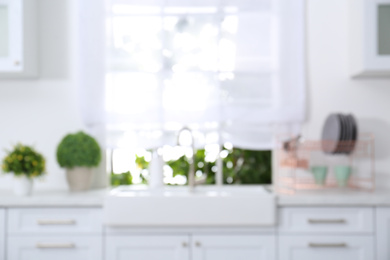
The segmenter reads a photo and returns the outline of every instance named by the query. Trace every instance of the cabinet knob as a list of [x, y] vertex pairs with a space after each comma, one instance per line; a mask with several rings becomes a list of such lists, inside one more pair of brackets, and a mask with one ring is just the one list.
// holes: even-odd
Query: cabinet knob
[[187, 242], [182, 242], [182, 247], [186, 248], [188, 246]]
[[196, 241], [195, 244], [196, 247], [201, 247], [201, 243], [198, 241]]
[[15, 62], [14, 60], [14, 65], [17, 66], [21, 65], [20, 64], [20, 61], [16, 60]]

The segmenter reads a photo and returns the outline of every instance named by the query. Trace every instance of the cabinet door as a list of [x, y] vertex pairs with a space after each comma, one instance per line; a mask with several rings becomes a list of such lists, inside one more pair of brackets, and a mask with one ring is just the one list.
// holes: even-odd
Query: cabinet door
[[359, 77], [364, 76], [390, 76], [390, 33], [389, 29], [390, 17], [390, 0], [355, 0], [349, 2], [351, 6], [349, 11], [350, 23], [349, 34], [350, 32], [350, 47], [352, 74]]
[[138, 235], [132, 236], [110, 236], [106, 237], [105, 251], [106, 251], [105, 259], [110, 260], [184, 260], [189, 260], [189, 237], [184, 235], [144, 235], [146, 236]]
[[386, 260], [390, 259], [390, 208], [377, 208], [376, 221], [377, 227], [376, 225], [377, 237], [377, 260]]
[[210, 235], [192, 236], [192, 248], [193, 255], [192, 260], [266, 260], [270, 260], [275, 259], [275, 236], [270, 234], [271, 235]]
[[38, 69], [37, 22], [39, 20], [37, 16], [38, 0], [0, 0], [0, 78], [21, 78], [36, 77], [38, 74]]
[[0, 260], [4, 260], [5, 258], [5, 211], [4, 209], [0, 209]]
[[304, 235], [300, 236], [290, 236], [287, 235], [279, 237], [279, 243], [278, 248], [279, 260], [330, 260], [374, 260], [374, 238], [371, 236], [344, 236], [340, 235], [326, 236], [318, 235], [320, 236], [308, 236]]
[[9, 72], [22, 71], [23, 68], [22, 57], [23, 56], [22, 49], [23, 40], [22, 35], [23, 17], [22, 0], [0, 0], [0, 71], [5, 72]]
[[103, 252], [102, 247], [102, 237], [98, 236], [39, 236], [41, 237], [33, 236], [30, 237], [26, 236], [9, 236], [7, 246], [7, 259], [18, 260], [75, 260], [101, 260]]

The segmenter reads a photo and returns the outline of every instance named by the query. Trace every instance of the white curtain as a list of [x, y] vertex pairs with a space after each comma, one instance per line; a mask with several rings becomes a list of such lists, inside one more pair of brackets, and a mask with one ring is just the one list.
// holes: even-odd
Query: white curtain
[[175, 144], [177, 131], [184, 126], [189, 126], [194, 132], [198, 147], [210, 143], [231, 142], [234, 146], [249, 149], [270, 149], [275, 132], [299, 132], [299, 127], [305, 117], [304, 0], [242, 0], [238, 1], [150, 0], [115, 0], [107, 1], [80, 0], [80, 14], [85, 24], [80, 28], [82, 63], [80, 77], [82, 92], [83, 115], [88, 126], [103, 125], [107, 128], [107, 146], [112, 147], [140, 146], [146, 148], [158, 147], [167, 144]]

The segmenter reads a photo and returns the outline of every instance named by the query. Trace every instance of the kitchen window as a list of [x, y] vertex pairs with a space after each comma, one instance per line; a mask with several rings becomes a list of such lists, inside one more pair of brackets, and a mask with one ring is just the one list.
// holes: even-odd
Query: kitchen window
[[[135, 166], [136, 154], [146, 160], [150, 151], [158, 149], [165, 157], [174, 157], [173, 151], [183, 149], [177, 146], [178, 132], [186, 126], [192, 131], [195, 149], [206, 154], [217, 154], [215, 165], [221, 172], [224, 153], [262, 151], [267, 155], [274, 146], [273, 140], [277, 132], [299, 132], [305, 115], [304, 48], [304, 18], [303, 1], [294, 2], [273, 0], [209, 1], [173, 0], [169, 1], [157, 0], [144, 1], [130, 0], [107, 0], [102, 8], [105, 16], [105, 68], [100, 68], [105, 76], [104, 86], [97, 87], [96, 73], [82, 73], [84, 93], [89, 99], [84, 106], [84, 119], [90, 126], [104, 126], [109, 159], [108, 168], [116, 173], [125, 172]], [[96, 19], [96, 12], [87, 9], [82, 18], [88, 22], [81, 28], [84, 45], [97, 30], [89, 19]], [[94, 50], [85, 46], [84, 59], [86, 65], [81, 70], [90, 70], [98, 65], [92, 61], [98, 47]], [[226, 162], [226, 172], [232, 166]], [[230, 179], [224, 178], [224, 182], [228, 183]], [[167, 164], [173, 160], [165, 159]], [[143, 178], [139, 174], [138, 181]]]

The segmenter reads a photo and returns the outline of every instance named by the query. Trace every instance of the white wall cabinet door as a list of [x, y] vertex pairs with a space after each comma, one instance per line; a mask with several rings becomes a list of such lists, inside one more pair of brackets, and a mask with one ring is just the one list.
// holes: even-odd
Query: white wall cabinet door
[[278, 250], [279, 260], [348, 260], [374, 260], [374, 238], [371, 236], [357, 236], [331, 235], [333, 236], [325, 235], [314, 236], [300, 235], [285, 235], [279, 237]]
[[105, 259], [110, 260], [184, 260], [190, 260], [189, 251], [189, 236], [183, 235], [135, 235], [133, 236], [110, 236], [106, 237], [105, 250]]
[[377, 249], [377, 260], [386, 260], [390, 259], [390, 208], [386, 207], [382, 207], [384, 208], [377, 208], [376, 220], [377, 243], [376, 241]]
[[204, 235], [196, 236], [196, 235], [192, 237], [191, 245], [192, 243], [192, 260], [266, 260], [271, 260], [275, 259], [275, 245], [276, 241], [274, 235]]
[[0, 78], [11, 78], [36, 77], [38, 73], [38, 67], [37, 28], [37, 23], [38, 19], [36, 10], [37, 6], [37, 0], [0, 0]]
[[67, 235], [67, 236], [10, 236], [8, 237], [7, 248], [7, 259], [12, 260], [92, 260], [101, 260], [103, 253], [102, 245], [103, 247], [102, 237], [98, 236], [71, 236]]
[[390, 17], [390, 0], [352, 0], [354, 1], [349, 1], [351, 6], [349, 11], [350, 23], [349, 32], [350, 36], [351, 66], [353, 76], [361, 77], [368, 76], [390, 76], [390, 33], [389, 29]]
[[0, 209], [0, 260], [4, 260], [5, 258], [5, 211], [4, 209]]
[[18, 71], [22, 71], [23, 68], [22, 63], [23, 54], [22, 50], [23, 40], [23, 0], [0, 0], [0, 71], [13, 72]]

